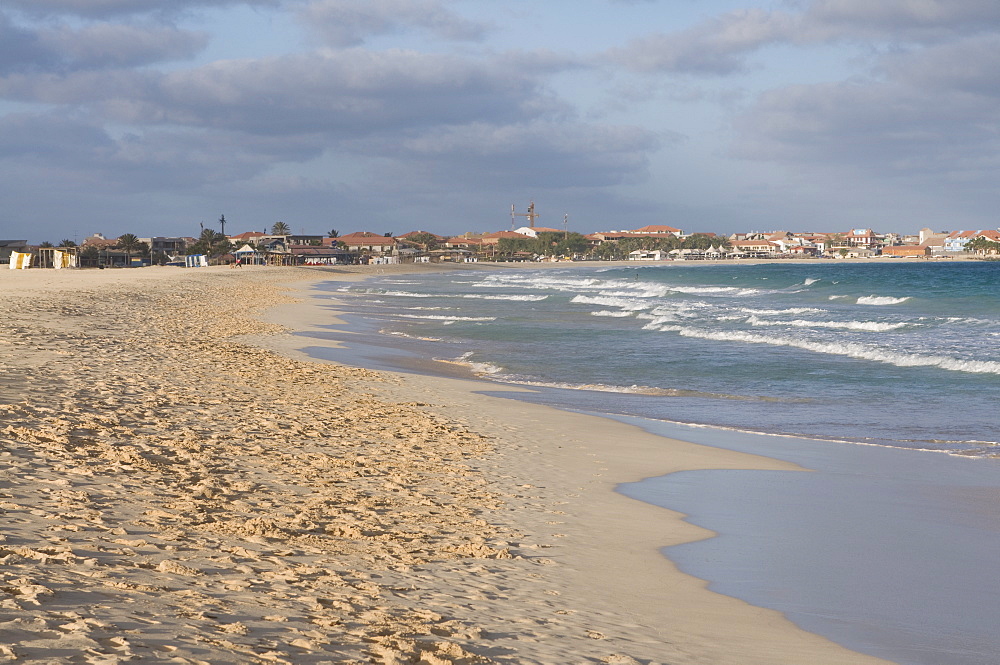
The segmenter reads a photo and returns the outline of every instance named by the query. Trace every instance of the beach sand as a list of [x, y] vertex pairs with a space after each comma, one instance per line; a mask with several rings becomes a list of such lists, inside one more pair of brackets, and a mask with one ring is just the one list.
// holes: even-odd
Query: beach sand
[[380, 372], [316, 361], [298, 351], [304, 341], [287, 333], [335, 320], [337, 302], [313, 297], [316, 282], [437, 267], [373, 267], [336, 270], [293, 268], [0, 271], [0, 517], [0, 662], [114, 663], [132, 660], [171, 663], [478, 663], [863, 664], [885, 662], [852, 652], [795, 627], [781, 615], [705, 590], [706, 583], [678, 572], [658, 548], [712, 535], [671, 512], [614, 493], [616, 484], [685, 469], [730, 468], [802, 471], [785, 462], [662, 438], [616, 421], [478, 394], [482, 381]]

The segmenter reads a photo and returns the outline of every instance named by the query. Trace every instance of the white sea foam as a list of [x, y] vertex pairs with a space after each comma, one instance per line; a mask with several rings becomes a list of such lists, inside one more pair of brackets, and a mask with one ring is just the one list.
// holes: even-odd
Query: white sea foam
[[758, 401], [762, 398], [735, 395], [669, 388], [662, 388], [638, 385], [626, 386], [603, 384], [576, 384], [565, 382], [549, 382], [509, 377], [495, 377], [506, 383], [536, 387], [555, 388], [566, 390], [576, 390], [654, 396], [685, 397], [695, 397], [745, 401]]
[[879, 296], [871, 295], [873, 296], [858, 297], [857, 304], [881, 306], [899, 304], [908, 300], [909, 300], [909, 297], [901, 297]]
[[775, 327], [786, 326], [804, 328], [821, 328], [850, 330], [874, 332], [886, 332], [906, 327], [907, 323], [891, 323], [867, 321], [814, 321], [804, 320], [778, 321], [761, 319], [755, 316], [747, 318], [747, 323], [756, 326], [768, 326]]
[[467, 317], [448, 315], [426, 315], [404, 314], [397, 314], [396, 316], [403, 318], [445, 321], [451, 322], [460, 321], [482, 322], [491, 321], [495, 321], [497, 317]]
[[432, 294], [417, 293], [402, 291], [391, 291], [377, 292], [369, 291], [369, 293], [377, 293], [381, 295], [397, 297], [420, 298], [428, 298], [437, 297]]
[[739, 311], [749, 314], [763, 316], [770, 316], [793, 315], [815, 313], [822, 313], [826, 311], [822, 309], [809, 307], [794, 307], [785, 309], [768, 309], [740, 308]]
[[716, 312], [716, 307], [708, 303], [701, 301], [677, 301], [662, 304], [652, 309], [651, 313], [655, 315], [669, 316], [672, 315], [684, 318], [692, 318], [700, 316], [707, 312], [712, 313]]
[[481, 375], [494, 375], [501, 372], [502, 368], [490, 363], [480, 362], [469, 360], [474, 353], [470, 351], [465, 353], [457, 359], [452, 360], [440, 359], [436, 358], [437, 361], [461, 365], [467, 367], [476, 374]]
[[572, 291], [594, 289], [598, 289], [619, 280], [603, 280], [591, 278], [562, 278], [557, 275], [550, 274], [542, 276], [536, 276], [517, 274], [505, 274], [501, 275], [488, 275], [479, 285], [488, 288], [515, 288], [548, 289], [562, 291]]
[[577, 295], [572, 298], [571, 302], [581, 304], [589, 304], [600, 305], [606, 307], [616, 307], [623, 310], [634, 311], [644, 310], [650, 307], [649, 303], [643, 302], [636, 302], [632, 299], [628, 298], [599, 296], [593, 296]]
[[478, 299], [502, 301], [516, 301], [535, 302], [547, 299], [548, 295], [493, 295], [471, 294], [465, 294], [457, 297], [468, 299]]
[[501, 275], [487, 277], [481, 285], [485, 287], [493, 287], [542, 289], [573, 292], [578, 294], [595, 292], [599, 295], [639, 298], [651, 298], [662, 297], [672, 292], [699, 293], [716, 293], [739, 294], [752, 291], [730, 287], [680, 287], [661, 284], [620, 279], [569, 278], [551, 275], [533, 277]]
[[597, 295], [609, 297], [625, 297], [648, 298], [658, 297], [663, 295], [667, 292], [665, 288], [649, 287], [645, 288], [638, 288], [614, 290], [600, 290]]
[[413, 339], [421, 341], [438, 342], [443, 340], [440, 338], [425, 336], [421, 336], [411, 335], [403, 332], [386, 330], [379, 330], [380, 335], [395, 336], [409, 339]]
[[591, 312], [591, 315], [596, 316], [604, 317], [621, 318], [628, 317], [633, 315], [633, 311], [621, 311], [602, 310], [598, 311]]
[[699, 301], [683, 301], [657, 306], [649, 312], [636, 313], [636, 318], [651, 321], [644, 325], [642, 329], [656, 329], [660, 326], [670, 323], [685, 322], [702, 317], [706, 310], [713, 309], [710, 304]]
[[415, 298], [438, 298], [445, 299], [449, 298], [472, 299], [494, 300], [501, 301], [541, 301], [547, 299], [548, 295], [521, 295], [481, 294], [436, 294], [418, 293], [403, 291], [387, 291], [383, 292], [374, 292], [385, 296]]
[[762, 291], [755, 289], [750, 289], [734, 287], [711, 287], [667, 286], [669, 290], [679, 293], [698, 295], [726, 295], [743, 296], [759, 294]]
[[809, 286], [821, 280], [818, 278], [806, 278], [803, 283], [804, 286]]
[[832, 300], [833, 300], [849, 298], [849, 296], [845, 295], [832, 295], [827, 299]]
[[761, 290], [735, 287], [711, 286], [695, 286], [660, 284], [622, 279], [604, 280], [589, 278], [572, 278], [555, 275], [539, 276], [522, 276], [500, 275], [486, 277], [481, 285], [488, 287], [510, 287], [582, 292], [600, 291], [602, 295], [608, 294], [622, 296], [644, 298], [662, 297], [670, 293], [677, 293], [697, 295], [720, 295], [743, 296], [759, 294]]
[[770, 336], [747, 332], [731, 331], [713, 331], [685, 326], [671, 325], [655, 326], [652, 322], [644, 328], [663, 331], [676, 332], [682, 336], [721, 341], [728, 341], [798, 348], [822, 354], [844, 356], [895, 365], [902, 367], [935, 367], [951, 371], [978, 373], [1000, 374], [1000, 362], [992, 361], [969, 360], [938, 355], [910, 354], [850, 342], [846, 343], [818, 342], [788, 337]]

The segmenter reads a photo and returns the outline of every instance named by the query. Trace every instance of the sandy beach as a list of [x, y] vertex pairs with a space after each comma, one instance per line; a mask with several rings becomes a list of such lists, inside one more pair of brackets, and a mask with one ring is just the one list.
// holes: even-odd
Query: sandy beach
[[129, 661], [176, 663], [571, 663], [861, 665], [881, 662], [799, 629], [780, 614], [705, 590], [705, 582], [680, 573], [658, 549], [712, 535], [670, 511], [635, 501], [613, 491], [621, 483], [692, 468], [800, 470], [790, 463], [655, 436], [620, 422], [481, 395], [482, 382], [367, 370], [314, 360], [299, 351], [303, 340], [288, 334], [335, 321], [337, 302], [313, 297], [318, 281], [360, 279], [387, 271], [436, 270], [431, 266], [375, 266], [334, 270], [293, 268], [0, 271], [0, 356], [4, 369], [0, 395], [0, 662], [105, 664]]

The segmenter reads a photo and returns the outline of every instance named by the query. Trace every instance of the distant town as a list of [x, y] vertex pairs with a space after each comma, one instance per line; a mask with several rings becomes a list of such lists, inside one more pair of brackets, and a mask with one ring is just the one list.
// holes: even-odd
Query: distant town
[[668, 225], [652, 225], [634, 229], [580, 233], [569, 230], [536, 226], [533, 203], [526, 215], [528, 225], [515, 229], [513, 209], [511, 230], [488, 233], [469, 232], [449, 237], [420, 230], [398, 235], [357, 230], [343, 235], [335, 229], [321, 234], [294, 234], [285, 222], [276, 222], [270, 229], [225, 235], [225, 216], [220, 217], [220, 231], [203, 227], [198, 237], [139, 237], [127, 233], [113, 239], [96, 232], [78, 244], [73, 239], [29, 245], [24, 240], [0, 240], [0, 263], [8, 263], [11, 268], [99, 268], [174, 265], [192, 267], [226, 264], [236, 267], [247, 265], [318, 265], [500, 261], [504, 262], [614, 260], [638, 261], [817, 258], [848, 259], [879, 257], [918, 258], [1000, 258], [1000, 229], [939, 231], [926, 228], [913, 235], [883, 234], [865, 227], [836, 232], [752, 232], [723, 235], [707, 232], [688, 233]]

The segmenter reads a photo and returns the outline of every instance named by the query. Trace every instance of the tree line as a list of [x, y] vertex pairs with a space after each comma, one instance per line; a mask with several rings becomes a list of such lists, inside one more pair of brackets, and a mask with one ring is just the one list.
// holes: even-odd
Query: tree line
[[625, 260], [634, 251], [660, 251], [667, 252], [679, 249], [688, 249], [705, 251], [711, 248], [728, 249], [732, 246], [727, 238], [702, 234], [694, 234], [683, 239], [673, 236], [626, 237], [614, 242], [605, 242], [595, 246], [584, 236], [578, 233], [540, 232], [536, 238], [500, 238], [497, 247], [498, 255], [511, 257], [523, 253], [539, 256], [592, 258], [606, 260]]

